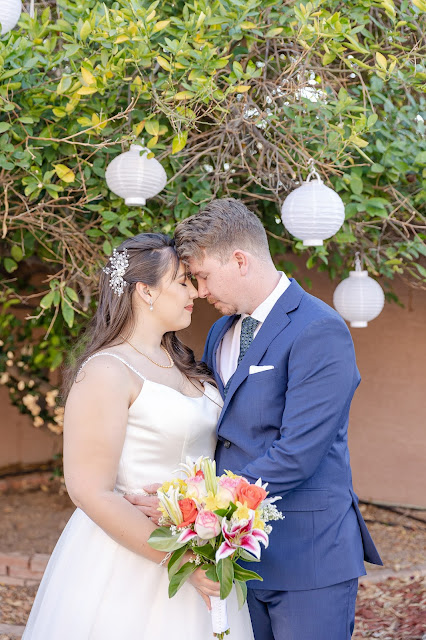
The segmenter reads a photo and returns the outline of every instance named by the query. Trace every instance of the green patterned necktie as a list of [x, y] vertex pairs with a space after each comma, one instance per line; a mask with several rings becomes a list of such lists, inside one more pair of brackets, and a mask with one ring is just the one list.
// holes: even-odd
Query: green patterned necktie
[[[240, 339], [240, 350], [237, 364], [237, 368], [251, 344], [253, 340], [255, 331], [259, 323], [259, 321], [255, 319], [250, 316], [246, 316], [242, 321]], [[232, 375], [226, 385], [224, 389], [224, 395], [226, 396], [233, 377]]]

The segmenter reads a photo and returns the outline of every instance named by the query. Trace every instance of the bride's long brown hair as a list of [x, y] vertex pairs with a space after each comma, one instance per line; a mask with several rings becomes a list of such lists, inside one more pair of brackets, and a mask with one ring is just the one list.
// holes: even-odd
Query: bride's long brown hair
[[[135, 323], [135, 317], [132, 300], [137, 282], [143, 282], [149, 287], [158, 287], [162, 278], [172, 266], [174, 279], [177, 275], [179, 267], [179, 259], [175, 247], [174, 240], [166, 235], [158, 233], [142, 233], [123, 242], [116, 250], [120, 251], [127, 248], [129, 265], [123, 278], [127, 284], [121, 296], [114, 293], [109, 284], [109, 275], [101, 271], [99, 285], [99, 297], [97, 310], [83, 336], [72, 352], [69, 366], [65, 369], [63, 379], [63, 399], [65, 400], [81, 366], [86, 359], [103, 348], [115, 344], [121, 344], [124, 340], [119, 336], [125, 331], [130, 335]], [[211, 372], [205, 363], [196, 361], [192, 350], [181, 341], [174, 332], [167, 332], [162, 339], [162, 344], [169, 352], [180, 371], [190, 379], [203, 379], [213, 381]]]

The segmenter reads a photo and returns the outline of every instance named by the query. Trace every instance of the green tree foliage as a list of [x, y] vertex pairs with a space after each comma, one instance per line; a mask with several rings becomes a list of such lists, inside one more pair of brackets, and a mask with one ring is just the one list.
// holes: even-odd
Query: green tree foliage
[[[355, 0], [341, 1], [229, 0], [158, 1], [122, 0], [106, 3], [89, 0], [60, 0], [52, 6], [38, 1], [35, 18], [23, 13], [17, 29], [0, 39], [0, 175], [2, 194], [0, 267], [2, 274], [0, 329], [3, 345], [0, 361], [1, 381], [9, 385], [13, 402], [31, 413], [36, 424], [59, 430], [61, 418], [53, 398], [51, 374], [60, 364], [93, 307], [97, 272], [114, 247], [127, 237], [149, 229], [171, 233], [176, 222], [192, 214], [214, 197], [240, 197], [260, 215], [270, 236], [273, 253], [292, 271], [291, 253], [305, 253], [308, 267], [327, 270], [332, 278], [346, 275], [357, 249], [370, 273], [387, 281], [397, 274], [416, 286], [426, 285], [425, 192], [424, 91], [426, 74], [424, 64], [425, 0]], [[326, 183], [338, 191], [346, 205], [346, 220], [341, 230], [321, 248], [306, 248], [283, 229], [278, 215], [283, 198], [305, 178], [310, 157]], [[169, 181], [163, 192], [142, 208], [130, 208], [107, 189], [103, 173], [111, 159], [141, 138], [166, 169]]]

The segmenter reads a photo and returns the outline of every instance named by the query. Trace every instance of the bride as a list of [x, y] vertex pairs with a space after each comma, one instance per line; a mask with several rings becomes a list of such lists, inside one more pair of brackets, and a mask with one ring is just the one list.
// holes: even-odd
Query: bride
[[[195, 361], [192, 351], [180, 342], [175, 332], [188, 326], [197, 292], [177, 256], [173, 241], [165, 235], [145, 233], [127, 240], [115, 251], [101, 275], [98, 309], [82, 341], [82, 352], [73, 368], [67, 372], [64, 432], [64, 467], [67, 490], [77, 508], [59, 539], [46, 570], [23, 636], [23, 640], [167, 640], [206, 640], [212, 636], [208, 596], [219, 595], [218, 584], [207, 579], [204, 571], [198, 568], [173, 598], [168, 600], [167, 555], [148, 546], [147, 539], [157, 526], [124, 497], [149, 484], [166, 480], [186, 457], [214, 456], [217, 420], [221, 409], [221, 398], [205, 366]], [[231, 631], [230, 640], [249, 640], [253, 637], [247, 606], [239, 612], [235, 594], [231, 593], [228, 604]]]

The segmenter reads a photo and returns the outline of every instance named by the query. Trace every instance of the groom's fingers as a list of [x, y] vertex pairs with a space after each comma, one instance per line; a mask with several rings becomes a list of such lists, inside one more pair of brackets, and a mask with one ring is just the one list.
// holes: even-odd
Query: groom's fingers
[[200, 595], [204, 601], [209, 611], [210, 609], [211, 611], [211, 605], [210, 598], [201, 591], [200, 589], [196, 588], [197, 591]]
[[125, 499], [135, 506], [147, 516], [151, 518], [154, 522], [158, 523], [157, 520], [162, 514], [158, 511], [159, 501], [156, 496], [148, 496], [137, 494], [125, 494]]
[[153, 483], [155, 484], [148, 485], [143, 487], [143, 489], [146, 493], [151, 494], [156, 494], [159, 487], [160, 488], [162, 485], [158, 483]]

